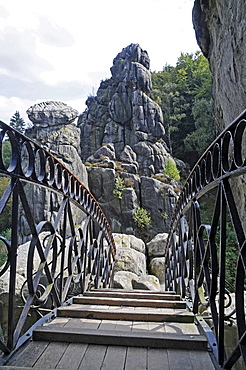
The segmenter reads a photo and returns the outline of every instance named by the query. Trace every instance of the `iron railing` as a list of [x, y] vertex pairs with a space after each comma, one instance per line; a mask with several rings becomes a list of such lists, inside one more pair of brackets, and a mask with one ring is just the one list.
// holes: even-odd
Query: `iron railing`
[[[178, 291], [182, 296], [190, 301], [191, 309], [196, 314], [209, 307], [210, 323], [214, 332], [215, 341], [211, 346], [214, 351], [218, 364], [225, 369], [229, 369], [240, 359], [246, 368], [246, 351], [245, 294], [246, 243], [245, 239], [246, 227], [246, 180], [246, 110], [231, 125], [226, 128], [201, 157], [188, 177], [178, 201], [171, 223], [166, 253], [166, 289]], [[226, 284], [226, 275], [228, 267], [228, 254], [232, 253], [228, 243], [228, 226], [230, 222], [230, 230], [235, 234], [235, 240], [237, 259], [235, 259], [235, 309], [228, 315], [225, 310], [225, 300], [229, 293]], [[232, 317], [235, 314], [237, 333], [236, 344], [234, 350], [228, 350], [225, 345], [225, 330], [226, 320]], [[210, 200], [213, 204], [210, 211], [204, 214], [203, 207]], [[210, 221], [203, 219], [208, 217], [210, 213]]]
[[[0, 350], [6, 354], [10, 353], [17, 345], [18, 340], [26, 329], [26, 323], [29, 319], [30, 313], [50, 309], [66, 304], [66, 300], [72, 295], [82, 293], [92, 286], [96, 288], [110, 286], [112, 279], [113, 264], [115, 256], [115, 247], [109, 223], [96, 200], [83, 184], [56, 158], [37, 144], [0, 121], [0, 171], [1, 177], [9, 177], [9, 183], [0, 200], [0, 215], [4, 213], [5, 208], [11, 204], [12, 209], [11, 234], [11, 241], [1, 235], [0, 239], [6, 250], [6, 261], [0, 268], [0, 279], [6, 279], [9, 285], [8, 306], [4, 308], [8, 313], [7, 325], [1, 322], [2, 328], [0, 344]], [[30, 230], [29, 243], [25, 262], [23, 258], [23, 251], [20, 245], [21, 224], [24, 218], [26, 227]], [[32, 200], [39, 201], [37, 197], [42, 195], [42, 190], [47, 203], [46, 216], [41, 219]], [[16, 286], [18, 282], [17, 268], [20, 263], [26, 279], [20, 291], [16, 292]], [[9, 163], [4, 158], [4, 147], [9, 140], [11, 150]], [[21, 294], [23, 301], [22, 308], [16, 305], [16, 293]]]

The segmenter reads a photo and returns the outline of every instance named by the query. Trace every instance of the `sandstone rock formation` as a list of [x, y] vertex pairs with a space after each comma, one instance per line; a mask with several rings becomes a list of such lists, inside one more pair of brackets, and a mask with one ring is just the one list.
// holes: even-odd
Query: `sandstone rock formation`
[[[75, 120], [78, 115], [76, 110], [63, 103], [59, 102], [48, 101], [36, 104], [27, 110], [28, 116], [34, 126], [27, 130], [26, 134], [44, 148], [63, 162], [66, 167], [70, 170], [88, 187], [88, 177], [85, 165], [82, 162], [80, 155], [80, 130], [75, 124]], [[30, 184], [26, 184], [25, 189], [30, 205], [35, 222], [37, 223], [45, 219], [52, 220], [59, 208], [60, 200], [56, 194], [51, 195], [46, 189]], [[26, 242], [29, 238], [30, 230], [24, 212], [20, 208], [20, 228], [19, 232], [20, 238], [20, 243]], [[76, 214], [79, 220], [81, 216]]]
[[[159, 291], [161, 290], [161, 286], [158, 278], [155, 274], [151, 275], [148, 274], [146, 250], [145, 243], [141, 239], [137, 238], [133, 235], [121, 234], [115, 233], [113, 234], [116, 246], [117, 253], [116, 256], [116, 260], [114, 268], [114, 281], [113, 283], [115, 288], [126, 289], [133, 289], [154, 290]], [[162, 277], [161, 273], [158, 274]]]
[[193, 11], [193, 22], [198, 43], [204, 55], [208, 58], [213, 76], [213, 93], [215, 105], [215, 115], [218, 127], [230, 124], [246, 107], [246, 36], [245, 23], [246, 13], [245, 0], [230, 0], [226, 2], [222, 0], [195, 0]]
[[[217, 126], [221, 129], [229, 124], [241, 113], [246, 109], [246, 27], [245, 23], [246, 15], [246, 11], [245, 0], [229, 0], [225, 2], [222, 0], [195, 0], [193, 11], [193, 22], [198, 43], [204, 55], [208, 58], [213, 77], [213, 93], [215, 109], [215, 115]], [[245, 216], [246, 202], [244, 186], [246, 180], [244, 175], [244, 179], [238, 179], [234, 178], [232, 188], [238, 208], [243, 227], [246, 233], [246, 223]]]
[[61, 102], [49, 101], [46, 102], [38, 103], [28, 109], [27, 114], [30, 120], [33, 124], [33, 127], [27, 131], [27, 135], [39, 143], [43, 147], [53, 154], [59, 159], [86, 185], [88, 184], [86, 169], [80, 158], [80, 132], [75, 124], [75, 120], [78, 116], [78, 112], [76, 110]]
[[149, 58], [147, 52], [141, 49], [138, 44], [131, 44], [120, 52], [114, 60], [111, 69], [112, 78], [102, 82], [95, 97], [89, 97], [86, 103], [88, 108], [79, 118], [78, 123], [81, 129], [81, 153], [83, 161], [94, 161], [105, 155], [110, 158], [107, 154], [107, 150], [101, 147], [106, 144], [110, 144], [115, 157], [110, 159], [117, 159], [123, 163], [122, 167], [127, 169], [132, 173], [138, 173], [148, 176], [162, 171], [169, 156], [165, 148], [164, 138], [165, 130], [164, 131], [162, 112], [160, 106], [152, 100], [149, 96], [152, 86], [151, 77], [149, 69]]

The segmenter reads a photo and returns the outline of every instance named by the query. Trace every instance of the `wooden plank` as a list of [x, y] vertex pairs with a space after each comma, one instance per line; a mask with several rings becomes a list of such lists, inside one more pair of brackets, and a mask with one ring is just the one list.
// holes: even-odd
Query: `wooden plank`
[[[68, 343], [62, 342], [51, 342], [39, 358], [34, 364], [34, 367], [38, 368], [45, 369], [55, 368], [59, 362], [66, 349], [68, 345]], [[56, 328], [59, 329], [63, 329], [61, 328]]]
[[183, 301], [159, 300], [146, 299], [126, 298], [104, 297], [95, 297], [89, 296], [91, 297], [73, 297], [73, 304], [86, 304], [91, 305], [95, 304], [99, 305], [122, 306], [145, 307], [151, 307], [168, 308], [170, 307], [176, 309], [185, 309], [187, 304]]
[[53, 326], [58, 326], [62, 327], [66, 325], [69, 322], [70, 318], [60, 317], [56, 317], [56, 318], [49, 322], [44, 323], [43, 325], [46, 326], [52, 325]]
[[147, 368], [147, 348], [132, 347], [128, 347], [126, 356], [125, 369], [126, 370], [148, 369]]
[[33, 365], [42, 354], [48, 346], [49, 342], [40, 341], [38, 342], [30, 342], [28, 346], [26, 347], [24, 351], [19, 351], [18, 356], [14, 356], [14, 358], [9, 360], [8, 363], [10, 365], [15, 366], [32, 367]]
[[150, 370], [170, 370], [168, 362], [168, 357], [167, 350], [165, 349], [148, 348], [147, 357], [147, 369]]
[[122, 320], [118, 320], [115, 328], [115, 331], [131, 331], [132, 329], [133, 322], [132, 321]]
[[115, 329], [117, 322], [118, 321], [112, 320], [102, 320], [100, 326], [99, 324], [98, 330], [115, 330]]
[[77, 370], [87, 349], [88, 345], [87, 344], [75, 343], [70, 343], [67, 347], [56, 367], [58, 369], [62, 369]]
[[128, 291], [122, 290], [121, 292], [117, 291], [109, 291], [105, 292], [104, 290], [100, 291], [93, 291], [85, 292], [83, 293], [83, 297], [106, 297], [125, 298], [129, 298], [146, 299], [150, 299], [155, 300], [153, 299], [159, 300], [163, 299], [164, 300], [180, 300], [180, 295], [170, 294], [168, 293], [164, 294], [161, 292], [153, 292], [151, 293], [147, 291], [142, 291], [137, 293], [136, 291], [126, 292]]
[[108, 346], [107, 350], [101, 369], [106, 370], [113, 370], [115, 369], [119, 370], [123, 370], [124, 368], [126, 355], [127, 351], [127, 347], [121, 346]]
[[88, 343], [110, 345], [137, 346], [163, 348], [179, 348], [197, 350], [207, 350], [207, 341], [205, 336], [199, 335], [182, 335], [154, 332], [149, 332], [145, 330], [133, 331], [125, 332], [127, 331], [101, 330], [96, 330], [69, 328], [62, 328], [58, 327], [53, 329], [48, 327], [37, 327], [33, 333], [33, 339], [38, 340], [55, 341], [81, 343]]
[[86, 351], [78, 370], [94, 370], [101, 369], [106, 352], [107, 348], [107, 346], [101, 345], [89, 345]]
[[164, 323], [162, 322], [148, 322], [148, 328], [149, 332], [156, 332], [163, 333], [165, 332]]
[[172, 322], [174, 323], [169, 322], [165, 322], [164, 324], [165, 332], [168, 333], [185, 334], [194, 335], [198, 335], [199, 333], [197, 326], [196, 327], [195, 323], [186, 323]]
[[159, 309], [141, 310], [141, 308], [136, 308], [133, 310], [125, 308], [117, 307], [116, 309], [112, 308], [104, 309], [91, 309], [89, 308], [85, 310], [78, 305], [70, 305], [72, 306], [62, 307], [57, 310], [57, 314], [59, 317], [64, 316], [69, 317], [102, 319], [119, 320], [142, 321], [163, 321], [182, 322], [186, 322], [190, 323], [194, 322], [194, 317], [193, 313], [186, 311], [181, 310]]
[[148, 322], [138, 321], [133, 321], [132, 330], [133, 334], [135, 332], [139, 332], [143, 331], [148, 332], [149, 327]]
[[199, 365], [199, 370], [205, 370], [214, 369], [214, 366], [212, 361], [210, 357], [208, 352], [200, 351], [189, 351], [189, 354], [191, 362], [194, 370], [197, 366], [198, 363]]
[[[176, 349], [167, 349], [168, 356], [168, 360], [170, 369], [175, 370], [181, 370], [179, 369], [186, 370], [194, 370], [194, 368], [192, 366], [189, 354], [189, 351], [180, 350]], [[200, 370], [199, 364], [200, 363], [196, 364], [197, 368]]]
[[113, 292], [128, 293], [139, 294], [137, 293], [157, 294], [161, 295], [164, 294], [177, 294], [173, 291], [156, 291], [152, 290], [134, 289], [129, 290], [114, 288], [102, 288], [98, 289], [94, 289], [87, 292], [106, 292], [108, 293]]

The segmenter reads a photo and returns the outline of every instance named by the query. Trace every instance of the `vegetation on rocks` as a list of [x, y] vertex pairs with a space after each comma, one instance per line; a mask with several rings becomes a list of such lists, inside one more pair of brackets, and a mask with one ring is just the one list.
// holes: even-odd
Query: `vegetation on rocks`
[[216, 131], [212, 113], [212, 94], [211, 92], [212, 80], [208, 62], [200, 51], [194, 54], [182, 53], [177, 62], [176, 66], [165, 65], [162, 72], [152, 72], [152, 78], [153, 88], [152, 97], [162, 108], [164, 121], [167, 137], [167, 144], [172, 155], [192, 165], [196, 162], [200, 155], [213, 140], [216, 135]]

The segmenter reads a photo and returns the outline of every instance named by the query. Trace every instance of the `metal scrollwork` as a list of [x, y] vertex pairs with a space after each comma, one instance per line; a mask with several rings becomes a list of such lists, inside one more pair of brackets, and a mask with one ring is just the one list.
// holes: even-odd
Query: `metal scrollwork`
[[[110, 286], [112, 279], [113, 265], [115, 257], [115, 246], [110, 227], [106, 218], [98, 203], [86, 187], [56, 158], [37, 144], [0, 121], [0, 175], [9, 178], [9, 182], [0, 200], [0, 216], [10, 202], [12, 210], [11, 242], [1, 235], [0, 240], [4, 243], [7, 254], [7, 260], [0, 269], [0, 278], [9, 272], [8, 328], [2, 328], [5, 340], [0, 340], [0, 349], [6, 354], [14, 349], [26, 325], [30, 312], [37, 310], [42, 316], [42, 310], [51, 309], [65, 304], [67, 299], [73, 295], [82, 293], [92, 287], [98, 288]], [[15, 307], [16, 282], [19, 265], [19, 259], [23, 253], [19, 242], [21, 229], [21, 221], [29, 231], [29, 243], [25, 261], [20, 261], [27, 266], [20, 266], [26, 279], [19, 293], [23, 300], [22, 308]], [[47, 206], [43, 213], [45, 217], [40, 219], [36, 211], [34, 202], [43, 196], [46, 200]], [[3, 149], [6, 140], [10, 144], [11, 154], [8, 162], [3, 155]], [[37, 192], [32, 194], [32, 188]]]
[[[209, 307], [212, 324], [216, 340], [216, 348], [215, 355], [220, 366], [224, 368], [230, 368], [240, 359], [246, 367], [246, 334], [245, 311], [245, 297], [246, 245], [245, 237], [246, 229], [245, 217], [240, 210], [245, 203], [246, 145], [246, 111], [244, 111], [234, 122], [223, 131], [202, 156], [190, 174], [179, 197], [171, 223], [167, 245], [166, 260], [166, 289], [178, 291], [185, 298], [192, 302], [193, 313], [198, 313], [201, 308]], [[226, 313], [226, 309], [232, 305], [231, 290], [227, 286], [225, 275], [227, 246], [227, 228], [229, 221], [236, 237], [237, 249], [237, 263], [235, 269], [235, 281], [234, 285], [235, 307], [231, 309], [230, 313]], [[225, 324], [226, 320], [231, 324], [233, 319], [237, 325], [238, 339], [237, 344], [232, 352], [225, 348]], [[211, 196], [213, 200], [213, 207], [209, 221], [204, 222], [204, 215], [200, 207], [205, 198]]]

